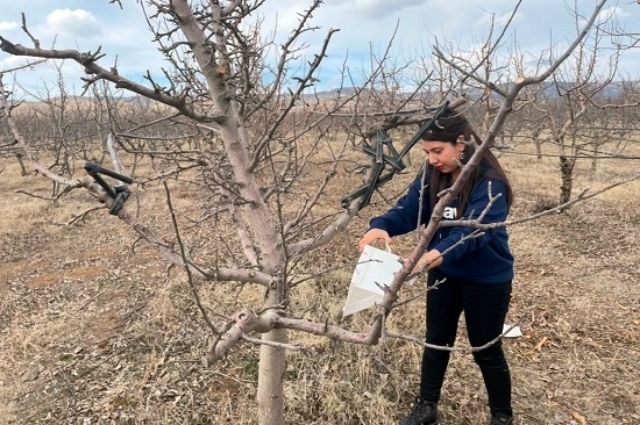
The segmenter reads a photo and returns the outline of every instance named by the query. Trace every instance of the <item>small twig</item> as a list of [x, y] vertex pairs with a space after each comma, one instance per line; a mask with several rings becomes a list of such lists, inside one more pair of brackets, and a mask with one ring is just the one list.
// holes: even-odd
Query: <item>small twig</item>
[[24, 69], [33, 67], [39, 64], [43, 63], [47, 61], [47, 59], [40, 59], [32, 62], [31, 62], [11, 68], [3, 70], [0, 70], [0, 74], [6, 74]]
[[586, 189], [575, 198], [569, 201], [528, 217], [507, 221], [483, 224], [478, 220], [458, 220], [444, 221], [439, 224], [443, 227], [462, 226], [474, 228], [478, 230], [487, 230], [519, 224], [534, 220], [555, 213], [559, 213], [569, 208], [575, 204], [593, 197], [619, 186], [635, 180], [640, 179], [640, 174], [636, 174], [630, 178], [614, 183], [594, 192], [587, 194], [589, 189]]
[[168, 208], [169, 208], [176, 238], [180, 249], [180, 253], [182, 257], [189, 284], [195, 301], [206, 323], [215, 336], [221, 334], [211, 321], [207, 313], [205, 308], [202, 304], [193, 278], [191, 269], [189, 266], [189, 261], [187, 260], [185, 248], [180, 234], [176, 216], [171, 200], [170, 190], [166, 182], [163, 179], [163, 185], [165, 190]]
[[[236, 378], [232, 376], [219, 372], [211, 372], [214, 374], [234, 381], [238, 383], [247, 384], [257, 385], [258, 383], [257, 381], [245, 380]], [[196, 360], [195, 362], [200, 362], [200, 360]]]
[[267, 345], [272, 347], [281, 348], [289, 350], [303, 351], [307, 348], [301, 345], [281, 343], [248, 337], [247, 335], [243, 335], [241, 339], [252, 344], [261, 345]]
[[[460, 245], [464, 244], [466, 241], [478, 238], [484, 236], [485, 233], [480, 230], [482, 229], [476, 229], [471, 233], [467, 235], [462, 237], [452, 245], [446, 249], [431, 261], [439, 260], [437, 259], [442, 258], [447, 254], [456, 248]], [[424, 264], [422, 267], [415, 269], [406, 277], [405, 281], [409, 281], [423, 272], [424, 268], [428, 266], [428, 264]], [[422, 234], [420, 237], [423, 238]]]
[[103, 290], [92, 296], [80, 306], [73, 311], [76, 312], [76, 313], [82, 310], [93, 301], [103, 295], [108, 290]]
[[495, 344], [503, 338], [508, 333], [518, 325], [527, 314], [523, 314], [514, 325], [511, 326], [496, 337], [490, 341], [480, 346], [472, 347], [461, 347], [445, 346], [430, 344], [425, 342], [421, 339], [416, 337], [403, 335], [395, 332], [387, 332], [387, 337], [413, 342], [423, 347], [440, 351], [444, 351], [466, 353], [472, 353], [484, 350]]
[[101, 206], [89, 208], [83, 212], [72, 217], [66, 224], [68, 226], [75, 224], [80, 220], [84, 221], [84, 220], [89, 213], [95, 211], [103, 209], [106, 209], [106, 206], [102, 205]]
[[23, 194], [34, 198], [41, 199], [51, 202], [55, 201], [55, 197], [48, 197], [35, 194], [27, 192], [27, 191], [20, 189], [15, 192], [16, 193]]
[[[181, 112], [176, 112], [169, 115], [161, 117], [152, 121], [141, 124], [133, 128], [128, 129], [124, 130], [120, 133], [117, 134], [118, 136], [123, 135], [131, 134], [139, 130], [162, 122], [167, 120], [171, 120], [179, 116]], [[131, 136], [134, 137], [136, 136]]]
[[22, 25], [21, 28], [28, 36], [32, 41], [33, 42], [36, 49], [40, 49], [40, 44], [39, 40], [34, 37], [29, 31], [27, 27], [26, 18], [25, 14], [23, 11], [21, 14], [22, 21]]
[[182, 167], [180, 166], [176, 169], [164, 172], [153, 177], [143, 180], [137, 180], [137, 183], [143, 185], [154, 181], [167, 179], [167, 177], [171, 177], [179, 174], [183, 172], [191, 169], [206, 166], [202, 162], [198, 162], [198, 163]]
[[401, 301], [393, 305], [392, 308], [394, 309], [411, 302], [418, 298], [422, 297], [428, 293], [429, 291], [438, 289], [439, 286], [447, 280], [446, 277], [444, 278], [436, 281], [433, 285], [428, 287], [423, 291], [422, 291], [418, 294], [406, 300]]

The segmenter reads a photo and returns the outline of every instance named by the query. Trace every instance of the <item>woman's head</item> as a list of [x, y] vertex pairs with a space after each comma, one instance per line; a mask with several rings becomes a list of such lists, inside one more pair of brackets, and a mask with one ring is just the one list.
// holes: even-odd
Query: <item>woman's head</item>
[[[429, 179], [431, 206], [437, 202], [437, 194], [447, 187], [458, 175], [461, 168], [475, 152], [476, 143], [480, 144], [481, 140], [477, 137], [468, 121], [462, 114], [450, 109], [446, 109], [430, 128], [421, 135], [421, 146], [427, 155], [428, 164], [430, 168]], [[479, 164], [466, 181], [459, 195], [459, 215], [462, 216], [465, 206], [476, 183], [482, 177], [503, 181], [507, 186], [508, 205], [511, 205], [512, 195], [510, 186], [507, 178], [497, 159], [490, 151], [485, 151]]]
[[429, 164], [441, 173], [457, 175], [461, 165], [465, 164], [474, 151], [471, 140], [473, 133], [470, 125], [464, 116], [450, 109], [446, 109], [442, 115], [436, 120], [432, 126], [421, 135], [421, 146], [427, 155]]
[[462, 142], [452, 143], [448, 141], [432, 140], [422, 140], [421, 146], [423, 150], [427, 155], [427, 159], [430, 165], [441, 173], [444, 174], [451, 174], [456, 175], [460, 168], [461, 162], [464, 158], [464, 152], [466, 145]]

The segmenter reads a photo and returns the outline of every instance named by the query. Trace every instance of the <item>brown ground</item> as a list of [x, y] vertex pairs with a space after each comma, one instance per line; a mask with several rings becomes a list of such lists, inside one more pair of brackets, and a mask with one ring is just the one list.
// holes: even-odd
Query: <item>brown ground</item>
[[[104, 211], [93, 213], [79, 226], [59, 226], [75, 214], [94, 205], [89, 197], [78, 193], [57, 207], [15, 192], [20, 189], [45, 194], [50, 186], [41, 177], [20, 177], [16, 164], [2, 159], [0, 219], [0, 423], [23, 424], [175, 424], [255, 424], [257, 349], [247, 347], [237, 348], [227, 360], [203, 369], [198, 362], [207, 345], [208, 335], [180, 272], [168, 269], [158, 254], [142, 243], [134, 246], [135, 234]], [[520, 424], [640, 424], [640, 280], [640, 182], [636, 181], [562, 214], [511, 228], [512, 247], [518, 262], [510, 321], [521, 320], [524, 337], [505, 342], [514, 378], [514, 405]], [[306, 353], [290, 352], [287, 373], [288, 418], [290, 424], [393, 424], [407, 408], [418, 382], [420, 348], [404, 342], [389, 341], [372, 348], [352, 346], [294, 333], [291, 339], [311, 347]], [[453, 355], [442, 402], [442, 424], [486, 424], [486, 400], [478, 371], [469, 355]], [[530, 157], [504, 156], [517, 196], [513, 217], [526, 217], [541, 199], [555, 199], [560, 181], [552, 159], [537, 161]], [[334, 320], [345, 299], [350, 271], [346, 269], [322, 275], [296, 288], [292, 298], [295, 311], [309, 318]], [[357, 256], [354, 245], [375, 209], [369, 209], [332, 246], [313, 254], [307, 261], [310, 266], [341, 262], [351, 265]], [[578, 190], [590, 186], [595, 188], [638, 172], [636, 161], [607, 161], [592, 179], [586, 173], [586, 162], [575, 177]], [[403, 306], [388, 322], [391, 328], [415, 335], [423, 334], [423, 302]], [[201, 288], [206, 305], [231, 308], [238, 287], [209, 284]], [[158, 207], [157, 217], [148, 216], [148, 223], [156, 227], [167, 226], [166, 208]], [[366, 313], [351, 320], [349, 327], [365, 329]], [[412, 238], [405, 238], [395, 247], [405, 253]], [[259, 302], [261, 295], [244, 290], [241, 296]], [[395, 190], [403, 186], [409, 177], [393, 182]], [[407, 293], [421, 291], [418, 284]]]

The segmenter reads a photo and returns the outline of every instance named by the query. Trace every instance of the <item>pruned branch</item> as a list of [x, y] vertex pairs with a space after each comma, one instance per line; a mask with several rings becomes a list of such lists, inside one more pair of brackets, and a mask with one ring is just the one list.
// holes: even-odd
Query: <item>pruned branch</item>
[[192, 268], [188, 266], [189, 262], [187, 258], [185, 247], [181, 237], [175, 211], [172, 204], [170, 191], [166, 181], [163, 180], [163, 186], [165, 190], [167, 205], [169, 209], [175, 234], [179, 247], [186, 274], [193, 298], [204, 319], [206, 324], [214, 335], [218, 335], [220, 333], [209, 317], [207, 312], [201, 301], [193, 276]]
[[195, 112], [186, 102], [186, 96], [170, 96], [160, 91], [148, 88], [122, 76], [114, 69], [108, 70], [98, 65], [97, 61], [105, 55], [99, 51], [82, 53], [76, 50], [64, 50], [42, 49], [37, 46], [33, 48], [28, 48], [21, 45], [15, 44], [0, 35], [0, 49], [12, 55], [19, 56], [37, 57], [47, 59], [71, 59], [84, 67], [86, 73], [93, 76], [89, 81], [89, 85], [99, 80], [106, 80], [114, 83], [117, 88], [122, 88], [170, 106], [187, 116], [201, 122], [221, 122], [225, 119], [223, 114], [209, 115], [202, 115]]
[[[94, 195], [98, 201], [111, 207], [114, 200], [98, 185], [89, 178], [79, 180], [66, 178], [57, 174], [36, 161], [31, 155], [23, 136], [15, 124], [9, 112], [4, 87], [0, 77], [0, 110], [4, 111], [10, 129], [29, 162], [30, 166], [45, 177], [69, 190], [75, 188], [84, 188]], [[239, 281], [257, 283], [269, 287], [274, 279], [270, 274], [250, 269], [237, 269], [218, 267], [209, 270], [187, 261], [186, 266], [191, 267], [195, 278], [217, 281]], [[125, 209], [119, 211], [118, 218], [126, 223], [146, 241], [157, 249], [172, 263], [176, 265], [185, 266], [183, 259], [172, 247], [170, 243], [165, 242], [150, 229], [144, 225], [134, 216]]]
[[614, 183], [613, 183], [593, 192], [589, 192], [589, 189], [586, 189], [573, 199], [567, 202], [558, 205], [554, 207], [540, 212], [524, 218], [516, 219], [502, 222], [488, 223], [482, 223], [482, 219], [468, 220], [452, 220], [442, 221], [440, 224], [441, 227], [456, 227], [458, 226], [469, 227], [480, 230], [487, 230], [520, 224], [538, 219], [550, 215], [560, 213], [579, 203], [599, 195], [621, 185], [640, 179], [640, 174], [636, 174], [628, 178]]

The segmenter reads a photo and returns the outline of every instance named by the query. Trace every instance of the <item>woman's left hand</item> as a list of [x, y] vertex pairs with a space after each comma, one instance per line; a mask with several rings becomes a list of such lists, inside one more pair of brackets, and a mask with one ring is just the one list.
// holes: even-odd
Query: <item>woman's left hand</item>
[[421, 256], [412, 270], [412, 274], [420, 273], [425, 270], [430, 270], [439, 266], [442, 264], [443, 258], [440, 252], [436, 249], [432, 249]]

